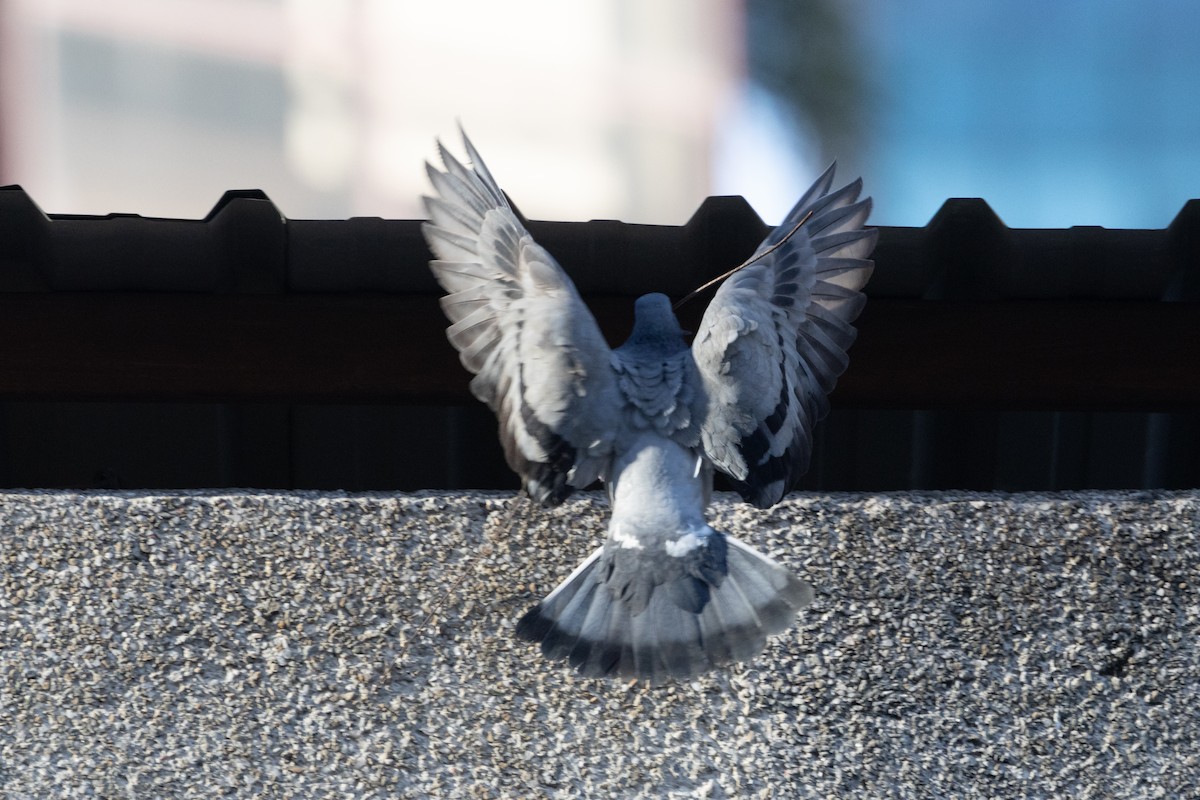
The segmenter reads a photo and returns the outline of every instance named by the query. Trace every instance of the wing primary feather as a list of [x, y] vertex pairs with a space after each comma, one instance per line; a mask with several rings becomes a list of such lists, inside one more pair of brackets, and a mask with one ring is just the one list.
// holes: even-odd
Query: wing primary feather
[[482, 283], [466, 289], [445, 295], [440, 300], [440, 305], [444, 313], [451, 322], [456, 322], [479, 308], [487, 306], [491, 303], [494, 290], [492, 286]]
[[436, 150], [442, 169], [427, 161], [425, 165], [433, 191], [424, 201], [429, 219], [421, 227], [435, 258], [429, 267], [446, 293], [440, 304], [450, 323], [446, 333], [472, 377], [470, 391], [497, 413], [506, 460], [538, 503], [553, 505], [563, 501], [577, 485], [606, 472], [621, 406], [608, 345], [564, 270], [529, 234], [474, 146], [464, 135], [467, 159], [460, 159], [439, 141]]
[[462, 206], [447, 202], [438, 197], [423, 196], [423, 201], [428, 218], [439, 227], [464, 236], [471, 236], [475, 234], [478, 228], [479, 220], [473, 213], [465, 210]]
[[781, 224], [763, 239], [750, 263], [732, 272], [716, 293], [693, 340], [693, 356], [704, 381], [708, 406], [701, 435], [705, 455], [714, 468], [729, 474], [744, 499], [763, 507], [780, 500], [806, 467], [812, 451], [813, 426], [828, 412], [827, 396], [848, 364], [847, 350], [856, 336], [851, 324], [864, 306], [862, 290], [874, 267], [869, 258], [878, 231], [863, 228], [872, 206], [870, 197], [860, 198], [863, 184], [859, 178], [833, 190], [834, 164], [802, 196]]
[[877, 229], [868, 229], [842, 232], [819, 237], [812, 240], [813, 249], [819, 256], [837, 255], [854, 258], [862, 258], [869, 254], [874, 247], [877, 236]]
[[426, 222], [422, 224], [422, 231], [428, 244], [435, 254], [442, 260], [464, 260], [477, 256], [478, 242], [472, 237], [460, 235], [443, 229]]
[[769, 234], [760, 247], [764, 247], [774, 243], [781, 230], [787, 230], [808, 211], [814, 199], [827, 193], [832, 183], [836, 168], [836, 161], [833, 161], [796, 203], [781, 223]]
[[482, 218], [490, 206], [481, 193], [471, 188], [471, 184], [455, 175], [441, 171], [427, 162], [426, 167], [428, 177], [438, 195], [444, 199], [458, 201]]
[[811, 236], [825, 235], [850, 230], [859, 230], [868, 217], [871, 205], [868, 199], [840, 207], [835, 208], [819, 213], [815, 213], [810, 223]]
[[[491, 284], [499, 280], [497, 276], [489, 276], [481, 274], [483, 268], [477, 263], [435, 260], [430, 262], [430, 268], [438, 282], [447, 292], [455, 293]], [[502, 284], [505, 292], [512, 288], [507, 284]]]
[[506, 208], [510, 207], [507, 199], [466, 133], [460, 129], [461, 136], [470, 161], [484, 184], [491, 192], [495, 201]]
[[874, 267], [873, 262], [868, 259], [832, 257], [818, 257], [817, 262], [818, 276], [819, 280], [818, 285], [836, 285], [854, 292], [860, 292], [872, 276]]
[[805, 209], [806, 215], [810, 221], [805, 228], [810, 237], [820, 235], [826, 224], [820, 221], [828, 215], [838, 213], [845, 207], [852, 205], [857, 199], [862, 187], [861, 179], [847, 185], [836, 191], [820, 197]]

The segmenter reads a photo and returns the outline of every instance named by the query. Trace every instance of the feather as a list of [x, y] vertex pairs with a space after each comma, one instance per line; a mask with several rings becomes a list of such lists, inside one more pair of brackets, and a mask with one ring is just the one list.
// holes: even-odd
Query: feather
[[866, 301], [860, 292], [874, 267], [869, 257], [877, 232], [862, 228], [871, 209], [870, 198], [858, 200], [862, 186], [858, 179], [832, 192], [833, 166], [829, 167], [757, 249], [759, 258], [727, 279], [718, 290], [703, 317], [691, 350], [708, 399], [701, 435], [705, 455], [714, 467], [730, 476], [743, 499], [761, 507], [778, 502], [807, 466], [811, 451], [812, 427], [828, 410], [828, 394], [848, 364], [847, 350], [855, 338], [851, 324]]
[[585, 485], [604, 470], [620, 405], [609, 348], [586, 307], [556, 260], [536, 243], [518, 219], [473, 146], [463, 137], [471, 166], [462, 163], [439, 142], [436, 148], [444, 170], [425, 164], [436, 196], [424, 198], [429, 219], [421, 228], [435, 257], [429, 268], [447, 293], [440, 305], [450, 322], [446, 334], [465, 367], [474, 374], [470, 390], [497, 413], [506, 458], [538, 503], [561, 503], [581, 481]]
[[553, 506], [598, 477], [607, 481], [612, 508], [607, 541], [516, 623], [517, 636], [538, 643], [546, 658], [566, 661], [582, 675], [631, 677], [652, 684], [697, 675], [727, 663], [751, 659], [812, 600], [812, 588], [770, 558], [708, 526], [705, 515], [714, 468], [729, 473], [742, 497], [760, 507], [778, 502], [810, 458], [812, 427], [828, 408], [826, 396], [844, 369], [863, 297], [859, 291], [871, 273], [874, 232], [861, 229], [871, 208], [857, 181], [832, 192], [832, 165], [760, 245], [754, 262], [730, 275], [714, 298], [689, 349], [667, 297], [655, 293], [637, 299], [633, 332], [623, 346], [611, 351], [565, 271], [531, 236], [464, 133], [465, 162], [437, 143], [442, 170], [426, 164], [435, 196], [424, 199], [429, 220], [421, 227], [435, 256], [429, 268], [447, 294], [439, 301], [449, 324], [446, 335], [471, 374], [470, 390], [496, 413], [505, 458], [535, 502]]
[[[686, 679], [731, 662], [751, 659], [764, 648], [767, 636], [788, 626], [796, 613], [813, 599], [812, 589], [773, 560], [732, 537], [720, 535], [729, 548], [728, 568], [719, 586], [709, 586], [710, 599], [700, 611], [685, 609], [672, 601], [672, 591], [652, 591], [643, 611], [632, 613], [632, 606], [606, 589], [604, 570], [605, 547], [597, 550], [546, 598], [523, 615], [515, 627], [518, 638], [538, 643], [547, 659], [564, 659], [581, 674], [592, 677], [614, 676], [633, 678], [655, 685], [670, 679]], [[640, 558], [655, 559], [651, 553]]]

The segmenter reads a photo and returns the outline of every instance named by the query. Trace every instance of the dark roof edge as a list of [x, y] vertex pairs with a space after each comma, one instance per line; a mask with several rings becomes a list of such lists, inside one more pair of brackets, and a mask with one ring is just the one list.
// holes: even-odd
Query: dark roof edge
[[[344, 220], [288, 220], [261, 190], [229, 190], [201, 220], [165, 219], [126, 214], [95, 216], [45, 214], [20, 186], [0, 187], [0, 292], [59, 291], [140, 291], [232, 293], [339, 292], [430, 293], [437, 291], [424, 264], [429, 255], [420, 232], [420, 221], [357, 217]], [[1017, 229], [1007, 227], [983, 199], [949, 199], [925, 227], [880, 227], [875, 274], [866, 291], [873, 297], [980, 300], [1019, 299], [1123, 299], [1180, 301], [1200, 299], [1200, 199], [1187, 202], [1167, 228], [1139, 230], [1084, 226], [1061, 229]], [[769, 229], [742, 197], [709, 197], [683, 226], [633, 224], [609, 220], [582, 222], [529, 221], [530, 232], [560, 260], [584, 294], [636, 295], [653, 290], [679, 296], [747, 257]]]

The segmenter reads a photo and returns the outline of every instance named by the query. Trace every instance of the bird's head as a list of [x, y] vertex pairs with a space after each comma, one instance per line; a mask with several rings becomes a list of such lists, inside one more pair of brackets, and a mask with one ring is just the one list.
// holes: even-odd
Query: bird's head
[[633, 331], [624, 346], [652, 348], [670, 353], [686, 347], [684, 334], [672, 309], [670, 300], [666, 295], [659, 293], [651, 293], [639, 297], [635, 302], [635, 317]]

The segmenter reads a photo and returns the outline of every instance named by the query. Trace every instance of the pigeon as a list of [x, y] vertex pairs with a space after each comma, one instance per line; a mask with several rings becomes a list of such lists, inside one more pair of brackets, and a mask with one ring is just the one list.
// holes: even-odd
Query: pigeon
[[765, 553], [707, 524], [714, 470], [725, 474], [740, 497], [760, 509], [778, 504], [809, 464], [814, 426], [828, 411], [827, 396], [845, 369], [869, 275], [876, 230], [863, 228], [871, 208], [871, 198], [860, 199], [861, 178], [834, 191], [831, 164], [743, 266], [727, 274], [708, 306], [690, 346], [666, 295], [652, 292], [635, 300], [633, 330], [625, 342], [612, 350], [566, 272], [530, 234], [464, 132], [465, 163], [437, 142], [441, 168], [425, 163], [434, 194], [423, 198], [428, 218], [422, 230], [434, 258], [428, 265], [445, 294], [439, 302], [450, 323], [446, 334], [472, 377], [470, 391], [496, 414], [505, 457], [530, 497], [547, 508], [563, 503], [575, 490], [603, 481], [611, 508], [606, 541], [516, 623], [517, 637], [539, 644], [546, 659], [567, 661], [581, 676], [626, 678], [654, 686], [752, 659], [814, 599], [814, 588]]

